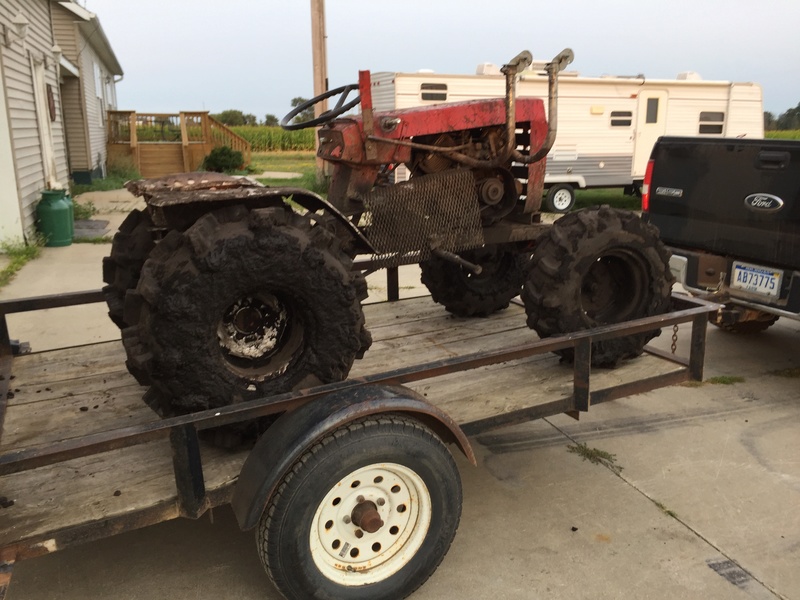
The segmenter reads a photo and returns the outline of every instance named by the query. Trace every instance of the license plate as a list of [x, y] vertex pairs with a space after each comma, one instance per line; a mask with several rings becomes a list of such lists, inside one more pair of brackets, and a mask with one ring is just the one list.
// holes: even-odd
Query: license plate
[[733, 262], [733, 272], [731, 280], [731, 288], [737, 289], [762, 295], [777, 298], [779, 295], [782, 272], [771, 268], [739, 262]]

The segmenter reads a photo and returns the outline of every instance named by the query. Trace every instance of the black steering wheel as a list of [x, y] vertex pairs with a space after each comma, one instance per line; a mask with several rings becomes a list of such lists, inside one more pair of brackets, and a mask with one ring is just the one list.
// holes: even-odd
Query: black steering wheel
[[[358, 84], [349, 84], [323, 93], [303, 103], [296, 107], [281, 120], [280, 124], [283, 129], [288, 130], [296, 130], [314, 127], [328, 122], [345, 113], [357, 105], [360, 101], [360, 95], [346, 104], [344, 103], [351, 91], [358, 90]], [[293, 119], [304, 111], [328, 98], [338, 95], [341, 95], [334, 108], [323, 113], [318, 117], [312, 119], [301, 123], [290, 123]]]

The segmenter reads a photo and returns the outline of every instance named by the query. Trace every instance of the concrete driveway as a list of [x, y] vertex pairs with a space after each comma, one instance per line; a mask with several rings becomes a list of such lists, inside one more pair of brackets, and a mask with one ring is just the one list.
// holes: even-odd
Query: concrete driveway
[[[478, 468], [459, 462], [464, 485], [464, 508], [460, 529], [453, 546], [438, 571], [413, 597], [417, 599], [558, 599], [677, 599], [800, 598], [800, 323], [782, 319], [765, 333], [743, 338], [709, 327], [705, 379], [736, 376], [734, 383], [707, 383], [698, 387], [675, 386], [598, 406], [577, 422], [563, 415], [502, 430], [473, 439], [480, 458]], [[8, 600], [144, 599], [279, 599], [259, 563], [252, 532], [239, 532], [227, 507], [197, 521], [177, 520], [16, 564]], [[113, 328], [96, 331], [105, 315], [101, 306], [94, 313], [58, 318], [53, 326], [42, 326], [43, 320], [11, 323], [12, 338], [59, 326], [89, 334], [92, 342], [114, 334]], [[83, 255], [86, 270], [97, 264], [90, 281], [59, 277], [74, 289], [100, 287], [100, 257], [109, 247], [70, 250]], [[13, 297], [26, 280], [50, 278], [49, 294], [63, 289], [35, 260], [0, 297]], [[567, 448], [579, 444], [614, 455], [609, 464], [593, 464]], [[669, 349], [672, 332], [665, 332], [654, 345]], [[415, 274], [410, 272], [403, 293], [412, 294]], [[679, 348], [687, 344], [687, 332], [679, 332]]]

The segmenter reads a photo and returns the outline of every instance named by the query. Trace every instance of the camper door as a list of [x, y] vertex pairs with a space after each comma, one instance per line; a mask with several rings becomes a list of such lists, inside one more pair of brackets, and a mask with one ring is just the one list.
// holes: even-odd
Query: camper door
[[646, 166], [656, 140], [665, 133], [666, 129], [668, 94], [667, 90], [650, 90], [641, 92], [638, 96], [637, 111], [637, 123], [635, 136], [632, 179], [641, 181], [644, 177]]

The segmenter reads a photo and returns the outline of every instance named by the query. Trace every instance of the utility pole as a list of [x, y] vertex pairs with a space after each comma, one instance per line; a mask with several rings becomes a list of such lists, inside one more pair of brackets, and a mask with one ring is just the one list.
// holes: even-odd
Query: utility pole
[[[327, 65], [324, 0], [311, 0], [312, 42], [313, 77], [313, 93], [315, 97], [328, 90]], [[321, 184], [324, 180], [324, 162], [317, 157], [316, 164], [316, 175], [317, 183]], [[327, 100], [315, 105], [315, 117], [319, 117], [323, 112], [327, 111]], [[318, 149], [318, 137], [315, 136], [315, 149]]]

